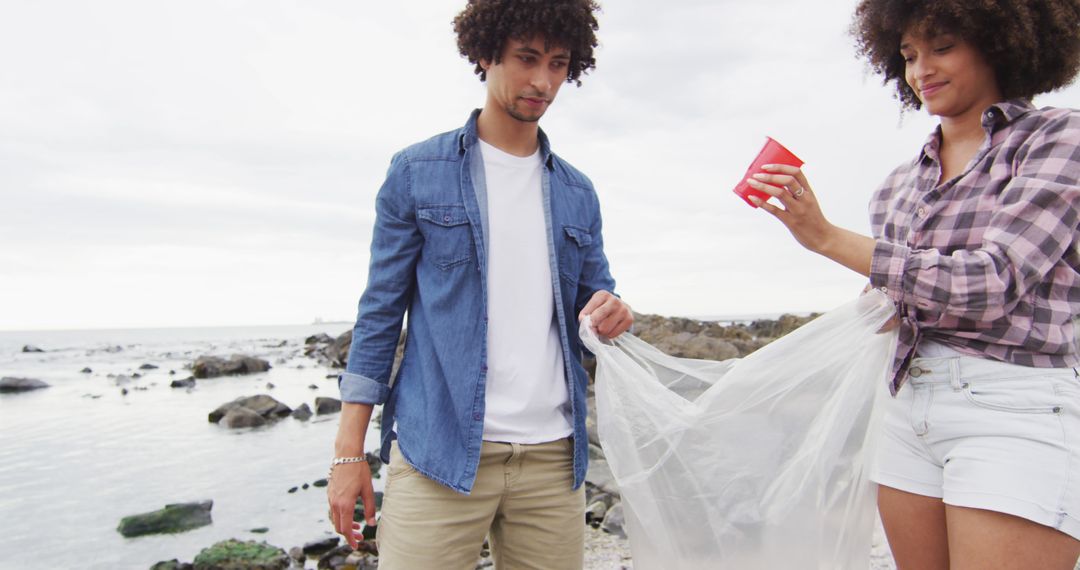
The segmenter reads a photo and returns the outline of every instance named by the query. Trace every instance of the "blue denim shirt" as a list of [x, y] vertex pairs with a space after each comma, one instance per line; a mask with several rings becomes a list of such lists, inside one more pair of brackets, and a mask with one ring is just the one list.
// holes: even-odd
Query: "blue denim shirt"
[[[382, 459], [388, 460], [389, 444], [396, 436], [405, 459], [423, 475], [461, 493], [470, 493], [478, 470], [484, 422], [486, 377], [487, 295], [486, 189], [476, 126], [479, 110], [473, 112], [464, 128], [445, 133], [409, 147], [395, 155], [377, 199], [367, 287], [360, 300], [346, 371], [338, 379], [343, 402], [382, 404]], [[603, 249], [598, 198], [588, 178], [551, 152], [547, 138], [541, 130], [539, 140], [543, 164], [542, 188], [553, 292], [570, 397], [574, 435], [574, 489], [584, 481], [588, 457], [588, 441], [585, 427], [587, 375], [581, 364], [581, 346], [575, 318], [595, 291], [615, 289]], [[408, 318], [404, 358], [392, 383], [391, 370], [404, 315]]]

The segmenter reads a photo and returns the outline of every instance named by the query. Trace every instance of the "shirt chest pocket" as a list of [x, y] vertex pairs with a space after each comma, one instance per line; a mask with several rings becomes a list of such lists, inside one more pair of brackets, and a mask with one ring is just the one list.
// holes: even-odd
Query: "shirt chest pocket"
[[580, 226], [564, 225], [562, 235], [559, 262], [561, 278], [565, 281], [575, 284], [579, 279], [584, 258], [592, 243], [592, 237], [589, 230]]
[[466, 266], [472, 258], [474, 248], [471, 227], [463, 205], [434, 205], [417, 207], [417, 217], [419, 228], [424, 238], [421, 261], [429, 263], [444, 271]]

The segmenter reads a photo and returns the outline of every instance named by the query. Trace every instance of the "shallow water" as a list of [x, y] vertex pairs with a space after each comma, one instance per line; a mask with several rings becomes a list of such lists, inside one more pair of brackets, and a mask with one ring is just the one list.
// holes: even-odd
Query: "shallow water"
[[[316, 416], [306, 423], [289, 418], [258, 429], [229, 430], [207, 421], [207, 414], [219, 405], [241, 396], [266, 393], [294, 408], [306, 402], [313, 410], [316, 396], [339, 397], [332, 371], [303, 356], [303, 338], [322, 331], [336, 337], [350, 325], [331, 324], [311, 326], [0, 333], [0, 376], [37, 377], [52, 387], [20, 394], [0, 394], [0, 568], [145, 568], [162, 559], [189, 561], [204, 547], [227, 538], [263, 540], [286, 549], [330, 535], [324, 489], [312, 488], [289, 494], [288, 489], [326, 477], [338, 416]], [[179, 534], [124, 538], [115, 529], [123, 516], [159, 509], [166, 504], [213, 499], [211, 526]], [[201, 354], [227, 355], [241, 353], [268, 359], [274, 368], [257, 375], [199, 380], [193, 389], [170, 389], [169, 382], [191, 374], [185, 367]], [[46, 353], [21, 353], [24, 343], [41, 347]], [[124, 383], [109, 374], [130, 376], [138, 371], [143, 377]], [[158, 365], [159, 370], [139, 371], [143, 362]], [[369, 449], [378, 439], [374, 427], [369, 432]], [[269, 527], [267, 534], [250, 533], [257, 527]], [[79, 373], [90, 366], [92, 374]]]

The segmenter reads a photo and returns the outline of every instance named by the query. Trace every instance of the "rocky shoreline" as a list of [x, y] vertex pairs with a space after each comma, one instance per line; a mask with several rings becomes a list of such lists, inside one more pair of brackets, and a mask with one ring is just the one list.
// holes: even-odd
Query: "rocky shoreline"
[[[265, 378], [274, 374], [274, 366], [309, 370], [320, 378], [333, 379], [344, 366], [352, 336], [351, 329], [339, 335], [316, 334], [300, 340], [248, 342], [248, 346], [258, 346], [256, 353], [197, 352], [178, 362], [177, 353], [145, 353], [129, 365], [137, 368], [102, 375], [80, 361], [74, 369], [77, 376], [103, 378], [129, 399], [128, 391], [148, 390], [158, 386], [188, 394], [232, 393], [229, 399], [204, 412], [206, 421], [245, 439], [247, 433], [280, 430], [283, 422], [302, 424], [319, 420], [334, 422], [332, 415], [340, 410], [340, 400], [321, 396], [293, 407], [271, 395], [276, 387]], [[215, 539], [189, 561], [177, 559], [160, 561], [155, 568], [376, 568], [378, 551], [369, 539], [354, 553], [325, 524], [326, 528], [315, 530], [314, 536], [284, 535], [267, 527], [249, 528], [246, 533], [277, 535], [269, 544], [234, 531], [230, 540]], [[633, 334], [675, 356], [716, 360], [743, 357], [815, 318], [790, 316], [750, 322], [722, 323], [636, 314]], [[626, 536], [619, 493], [599, 444], [595, 408], [592, 401], [586, 422], [589, 436], [590, 466], [586, 480], [586, 511], [583, 523], [586, 534], [586, 568], [633, 568]], [[166, 505], [161, 510], [127, 516], [114, 524], [122, 536], [143, 536], [156, 533], [184, 533], [215, 525], [211, 513], [216, 498], [212, 492], [191, 503]], [[7, 390], [38, 391], [46, 384], [31, 378], [3, 379]], [[282, 492], [292, 494], [327, 485], [323, 478], [282, 487]], [[287, 391], [293, 398], [307, 389], [320, 390], [320, 385], [288, 382]], [[493, 566], [489, 551], [478, 552], [477, 569]], [[378, 477], [383, 463], [369, 453], [371, 471]], [[103, 351], [111, 355], [124, 354], [133, 347], [111, 346]], [[49, 355], [49, 346], [31, 347], [32, 354]], [[396, 370], [404, 347], [405, 332], [398, 342]], [[235, 388], [220, 392], [225, 385], [246, 386], [238, 398]], [[592, 375], [596, 363], [586, 359], [586, 367]], [[159, 354], [162, 361], [141, 360]], [[379, 428], [376, 414], [373, 431]], [[248, 391], [252, 385], [265, 388]], [[594, 400], [590, 386], [589, 400]], [[875, 565], [875, 569], [891, 566]]]

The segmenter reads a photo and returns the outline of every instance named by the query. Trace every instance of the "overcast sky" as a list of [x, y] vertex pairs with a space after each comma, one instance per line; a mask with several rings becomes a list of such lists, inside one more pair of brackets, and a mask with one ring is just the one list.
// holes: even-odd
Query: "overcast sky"
[[[188, 0], [184, 2], [4, 0], [0, 13], [0, 329], [308, 323], [315, 319], [352, 319], [366, 278], [374, 196], [393, 152], [406, 145], [458, 126], [484, 101], [485, 89], [457, 53], [450, 22], [464, 2], [439, 0], [397, 2]], [[767, 134], [777, 138], [807, 162], [805, 169], [831, 221], [867, 233], [866, 204], [873, 190], [895, 165], [913, 156], [935, 123], [922, 112], [901, 114], [889, 91], [855, 58], [848, 27], [854, 2], [669, 0], [608, 0], [602, 7], [598, 68], [579, 87], [565, 86], [541, 123], [559, 154], [588, 174], [597, 186], [605, 221], [605, 243], [619, 291], [637, 311], [692, 316], [825, 311], [857, 295], [864, 279], [799, 247], [780, 224], [730, 193]], [[1080, 86], [1037, 99], [1039, 106], [1080, 102]]]

